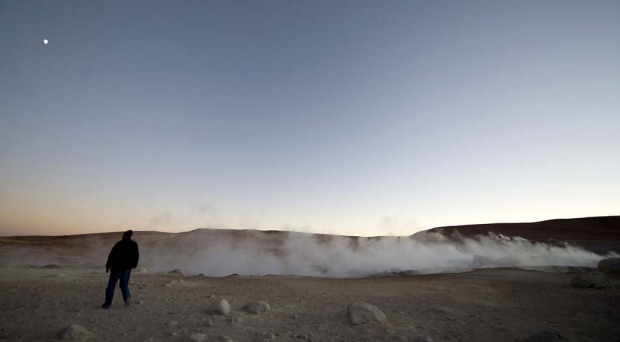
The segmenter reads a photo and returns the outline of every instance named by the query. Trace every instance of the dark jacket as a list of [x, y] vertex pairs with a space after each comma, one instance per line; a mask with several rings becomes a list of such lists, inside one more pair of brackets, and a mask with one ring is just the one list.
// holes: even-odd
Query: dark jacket
[[121, 271], [136, 268], [138, 263], [139, 257], [139, 253], [138, 244], [134, 241], [129, 238], [125, 238], [115, 244], [112, 249], [110, 253], [106, 265], [106, 269], [110, 268], [114, 271]]

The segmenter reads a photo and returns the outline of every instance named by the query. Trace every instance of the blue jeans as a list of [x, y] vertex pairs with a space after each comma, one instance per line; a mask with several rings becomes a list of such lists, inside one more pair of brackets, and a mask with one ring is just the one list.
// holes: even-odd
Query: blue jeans
[[116, 283], [120, 280], [119, 286], [121, 290], [124, 301], [126, 302], [131, 296], [128, 286], [129, 280], [131, 273], [131, 269], [118, 271], [114, 270], [113, 269], [110, 273], [108, 285], [106, 289], [105, 303], [104, 304], [105, 306], [109, 306], [112, 304]]

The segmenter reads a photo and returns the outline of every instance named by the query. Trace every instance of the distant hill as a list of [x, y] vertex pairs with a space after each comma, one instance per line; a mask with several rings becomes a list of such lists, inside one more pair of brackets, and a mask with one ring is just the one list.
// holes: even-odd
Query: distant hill
[[[521, 244], [517, 241], [510, 242], [514, 248], [509, 248], [493, 239], [486, 239], [482, 246], [475, 241], [456, 238], [453, 244], [433, 235], [428, 236], [426, 231], [403, 237], [359, 237], [279, 231], [198, 229], [187, 232], [169, 233], [146, 231], [135, 231], [134, 236], [140, 247], [140, 266], [157, 273], [179, 270], [193, 274], [204, 274], [223, 276], [235, 273], [249, 275], [282, 274], [335, 276], [348, 275], [364, 275], [401, 270], [471, 268], [476, 255], [493, 259], [502, 247], [508, 255], [501, 260], [509, 260], [511, 266], [545, 262], [549, 265], [593, 266], [598, 262], [598, 256], [584, 251], [577, 252], [559, 248], [550, 248], [536, 244]], [[122, 232], [59, 236], [0, 237], [0, 267], [79, 267], [103, 270], [110, 249], [121, 238]], [[583, 247], [600, 255], [612, 251], [620, 254], [620, 216], [554, 220], [531, 223], [510, 223], [441, 227], [429, 230], [450, 237], [457, 237], [456, 232], [465, 237], [473, 237], [490, 233], [521, 237], [554, 245], [561, 245], [565, 242]], [[526, 259], [530, 253], [537, 253], [539, 259]], [[474, 251], [468, 245], [472, 243], [476, 246]]]
[[466, 238], [478, 235], [486, 235], [490, 232], [507, 236], [518, 236], [530, 240], [544, 242], [566, 242], [581, 246], [590, 250], [597, 252], [615, 251], [620, 253], [620, 216], [604, 216], [600, 217], [592, 217], [568, 219], [557, 219], [528, 223], [501, 223], [438, 227], [427, 231], [438, 232], [448, 237], [456, 231]]

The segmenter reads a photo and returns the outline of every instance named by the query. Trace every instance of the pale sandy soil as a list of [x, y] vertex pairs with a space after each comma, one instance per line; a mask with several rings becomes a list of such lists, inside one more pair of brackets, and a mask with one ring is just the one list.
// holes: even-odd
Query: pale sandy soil
[[[620, 341], [620, 280], [613, 279], [614, 288], [604, 290], [571, 288], [569, 284], [575, 273], [551, 273], [510, 269], [485, 269], [467, 273], [379, 277], [348, 279], [283, 276], [266, 276], [258, 277], [236, 276], [217, 278], [176, 274], [141, 274], [134, 271], [130, 287], [138, 304], [125, 309], [118, 289], [111, 310], [100, 309], [108, 276], [102, 270], [63, 268], [56, 269], [0, 267], [0, 341], [58, 341], [57, 332], [71, 324], [79, 324], [94, 334], [90, 341], [181, 341], [191, 334], [205, 333], [209, 341], [221, 341], [224, 335], [238, 341], [294, 341], [306, 339], [316, 341], [414, 341], [418, 335], [426, 334], [436, 341], [518, 341], [547, 328], [555, 330], [570, 341]], [[359, 301], [371, 303], [385, 312], [389, 321], [387, 325], [352, 326], [347, 319], [346, 304]], [[213, 299], [222, 297], [229, 301], [233, 312], [227, 317], [207, 315], [205, 311]], [[246, 302], [264, 300], [271, 305], [272, 310], [262, 315], [243, 314], [240, 309]]]

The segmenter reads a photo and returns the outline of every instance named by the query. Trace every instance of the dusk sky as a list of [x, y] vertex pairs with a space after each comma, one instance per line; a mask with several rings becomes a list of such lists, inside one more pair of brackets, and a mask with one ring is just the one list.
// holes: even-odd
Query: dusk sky
[[550, 218], [620, 215], [620, 1], [44, 1], [0, 0], [0, 235], [55, 235], [127, 230], [185, 231], [197, 228], [269, 229], [352, 235], [406, 235], [436, 226], [477, 223], [538, 221]]

